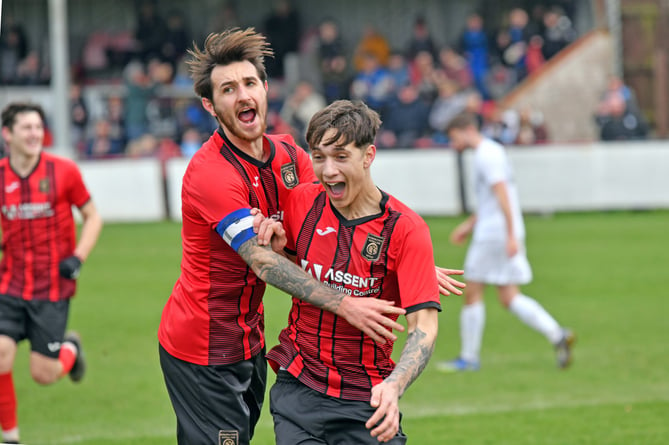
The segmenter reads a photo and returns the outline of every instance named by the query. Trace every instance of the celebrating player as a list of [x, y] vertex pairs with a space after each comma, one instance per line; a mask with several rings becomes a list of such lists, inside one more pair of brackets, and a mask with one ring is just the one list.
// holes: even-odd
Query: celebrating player
[[322, 309], [332, 312], [380, 343], [396, 338], [392, 330], [404, 330], [394, 319], [405, 310], [394, 306], [392, 301], [352, 297], [320, 283], [293, 263], [259, 243], [253, 229], [252, 207], [279, 220], [283, 214], [283, 202], [290, 191], [300, 183], [316, 181], [309, 157], [288, 135], [265, 135], [267, 106], [267, 79], [263, 58], [272, 54], [264, 37], [251, 29], [234, 29], [208, 36], [202, 50], [196, 47], [191, 52], [190, 66], [196, 92], [202, 99], [202, 105], [221, 125], [191, 159], [183, 179], [182, 196], [182, 254], [181, 273], [164, 308], [158, 334], [161, 365], [167, 388], [177, 419], [177, 439], [179, 444], [249, 443], [259, 416], [265, 392], [266, 370], [263, 308], [262, 299], [267, 282]]
[[383, 442], [403, 444], [407, 441], [400, 425], [399, 398], [424, 369], [432, 354], [438, 330], [439, 286], [434, 270], [433, 252], [428, 225], [407, 206], [375, 186], [369, 170], [377, 152], [373, 142], [381, 122], [377, 114], [361, 102], [337, 101], [314, 115], [309, 124], [306, 137], [312, 152], [314, 171], [320, 183], [303, 184], [295, 188], [287, 199], [285, 214], [286, 249], [306, 271], [329, 286], [354, 297], [369, 296], [394, 303], [406, 310], [408, 336], [398, 363], [391, 361], [393, 342], [379, 344], [335, 314], [324, 311], [306, 301], [294, 298], [288, 325], [280, 334], [280, 343], [267, 354], [269, 362], [278, 373], [277, 380], [270, 393], [270, 409], [274, 418], [277, 445], [293, 445], [299, 443], [327, 443], [372, 444]]
[[523, 322], [543, 335], [554, 345], [557, 355], [557, 365], [564, 369], [571, 363], [571, 346], [575, 337], [569, 330], [562, 328], [548, 312], [535, 300], [520, 291], [519, 286], [531, 282], [532, 275], [525, 248], [525, 229], [511, 167], [504, 149], [501, 145], [485, 137], [479, 132], [475, 116], [463, 113], [452, 120], [447, 131], [453, 147], [460, 151], [474, 147], [475, 176], [478, 211], [458, 226], [451, 234], [451, 241], [455, 244], [462, 244], [473, 231], [473, 236], [465, 261], [465, 275], [467, 283], [465, 302], [461, 312], [461, 355], [452, 361], [439, 363], [439, 368], [449, 372], [477, 370], [480, 364], [480, 351], [485, 321], [484, 290], [487, 284], [496, 286], [500, 302]]
[[[44, 126], [44, 112], [40, 106], [27, 103], [11, 103], [2, 111], [2, 135], [8, 146], [8, 156], [0, 160], [0, 198], [3, 258], [0, 262], [0, 421], [4, 443], [19, 443], [16, 394], [14, 389], [12, 373], [18, 342], [28, 338], [31, 345], [30, 368], [33, 379], [40, 384], [52, 384], [67, 374], [76, 383], [84, 377], [85, 363], [79, 335], [74, 332], [65, 333], [68, 318], [70, 299], [75, 293], [76, 282], [81, 266], [95, 245], [102, 227], [102, 221], [92, 201], [78, 168], [73, 161], [43, 152]], [[72, 206], [76, 206], [82, 215], [83, 223], [78, 243], [76, 237]]]

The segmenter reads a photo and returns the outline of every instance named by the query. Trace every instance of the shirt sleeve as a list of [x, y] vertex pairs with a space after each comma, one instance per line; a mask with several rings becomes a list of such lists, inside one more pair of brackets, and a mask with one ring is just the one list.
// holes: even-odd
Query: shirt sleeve
[[505, 154], [503, 148], [499, 147], [488, 147], [479, 159], [482, 173], [487, 185], [492, 186], [500, 182], [507, 181], [508, 179]]
[[68, 185], [66, 195], [69, 202], [79, 208], [80, 208], [90, 200], [91, 196], [84, 182], [79, 168], [73, 161], [65, 161], [65, 176]]
[[433, 307], [441, 310], [438, 284], [436, 276], [432, 244], [428, 225], [423, 223], [406, 231], [397, 259], [397, 275], [401, 304], [409, 313], [427, 307]]

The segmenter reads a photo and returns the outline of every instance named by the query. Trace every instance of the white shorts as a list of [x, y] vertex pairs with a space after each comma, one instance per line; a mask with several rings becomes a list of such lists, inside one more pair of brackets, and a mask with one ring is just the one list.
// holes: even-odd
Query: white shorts
[[491, 241], [473, 241], [470, 245], [466, 256], [464, 270], [464, 277], [468, 281], [494, 285], [521, 285], [529, 283], [532, 279], [532, 271], [527, 259], [525, 246], [523, 241], [519, 241], [519, 252], [513, 257], [508, 257], [505, 242]]

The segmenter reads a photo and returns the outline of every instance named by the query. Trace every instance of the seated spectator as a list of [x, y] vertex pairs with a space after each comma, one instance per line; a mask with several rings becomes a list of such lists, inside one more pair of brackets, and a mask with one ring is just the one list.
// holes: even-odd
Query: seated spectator
[[541, 112], [535, 111], [528, 107], [525, 107], [519, 111], [519, 122], [516, 139], [513, 143], [516, 145], [531, 145], [542, 144], [548, 142], [548, 134], [543, 115]]
[[189, 159], [198, 151], [204, 141], [202, 135], [197, 129], [193, 127], [188, 127], [183, 133], [181, 137], [180, 150], [182, 157]]
[[22, 25], [14, 22], [12, 17], [8, 15], [3, 17], [2, 32], [0, 35], [0, 84], [7, 85], [16, 83], [17, 73], [20, 64], [28, 55], [28, 44], [25, 32]]
[[438, 69], [449, 79], [455, 82], [459, 90], [469, 89], [473, 84], [472, 75], [466, 60], [451, 47], [446, 46], [439, 51], [439, 62]]
[[82, 93], [82, 89], [80, 85], [73, 83], [70, 88], [70, 111], [71, 115], [72, 143], [77, 147], [77, 151], [81, 152], [81, 146], [84, 142], [86, 138], [86, 133], [89, 120], [89, 114], [88, 107]]
[[428, 128], [427, 124], [429, 112], [429, 106], [419, 97], [419, 93], [416, 87], [412, 85], [406, 85], [401, 87], [396, 96], [389, 102], [387, 107], [383, 113], [383, 122], [379, 137], [381, 148], [413, 148], [416, 141], [426, 135]]
[[392, 51], [388, 63], [388, 71], [392, 80], [393, 86], [393, 91], [398, 91], [400, 87], [410, 83], [409, 66], [405, 57], [400, 51]]
[[417, 88], [420, 96], [426, 103], [431, 104], [436, 98], [438, 94], [438, 83], [441, 76], [440, 72], [436, 69], [434, 59], [431, 53], [427, 51], [420, 51], [410, 64], [410, 78], [411, 84]]
[[355, 74], [351, 86], [350, 97], [353, 99], [361, 100], [367, 103], [367, 105], [377, 111], [382, 110], [392, 92], [392, 79], [387, 69], [380, 65], [377, 56], [373, 53], [366, 53], [363, 58], [363, 69]]
[[449, 78], [443, 78], [439, 83], [439, 94], [431, 107], [428, 118], [430, 127], [437, 135], [444, 134], [447, 127], [450, 122], [454, 117], [463, 112], [468, 103], [470, 92], [459, 90], [457, 83]]
[[16, 84], [21, 85], [45, 85], [49, 83], [50, 77], [49, 67], [42, 62], [37, 51], [30, 51], [26, 57], [19, 63], [16, 73]]
[[642, 115], [632, 110], [628, 107], [624, 97], [619, 91], [608, 95], [608, 98], [605, 105], [600, 108], [596, 117], [596, 121], [600, 127], [600, 140], [605, 141], [633, 140], [646, 138], [649, 130], [646, 122]]
[[88, 158], [108, 158], [123, 154], [124, 146], [122, 140], [113, 136], [110, 122], [105, 119], [101, 119], [95, 122], [93, 136], [86, 141], [85, 146], [84, 155]]
[[283, 106], [280, 111], [280, 117], [294, 129], [293, 135], [300, 146], [306, 147], [305, 132], [308, 124], [312, 116], [327, 105], [324, 97], [316, 91], [311, 83], [306, 81], [300, 81], [296, 86], [294, 90], [285, 100]]

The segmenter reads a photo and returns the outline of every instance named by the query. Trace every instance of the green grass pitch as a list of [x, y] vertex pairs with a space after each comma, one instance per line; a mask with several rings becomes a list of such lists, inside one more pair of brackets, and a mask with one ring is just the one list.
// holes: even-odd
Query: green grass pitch
[[[553, 352], [546, 340], [503, 311], [492, 292], [486, 296], [488, 325], [485, 332], [481, 372], [453, 375], [440, 374], [433, 366], [436, 360], [453, 358], [459, 351], [458, 321], [460, 297], [443, 298], [439, 338], [433, 361], [401, 401], [404, 428], [411, 444], [582, 445], [661, 445], [669, 443], [669, 303], [667, 298], [669, 255], [669, 211], [566, 214], [527, 217], [529, 258], [534, 270], [534, 282], [522, 289], [542, 303], [560, 322], [573, 328], [578, 336], [573, 367], [565, 372], [555, 369]], [[150, 224], [109, 224], [104, 228], [98, 246], [83, 269], [78, 292], [71, 309], [70, 327], [82, 332], [89, 365], [88, 373], [81, 385], [74, 385], [67, 379], [49, 387], [40, 387], [29, 378], [27, 343], [20, 346], [14, 371], [19, 401], [19, 418], [23, 441], [30, 445], [67, 444], [97, 445], [126, 444], [174, 444], [175, 423], [158, 364], [156, 332], [162, 308], [178, 273], [180, 257], [180, 225], [172, 223]], [[466, 249], [449, 245], [447, 237], [460, 218], [429, 218], [437, 263], [452, 268], [461, 267]], [[268, 344], [272, 346], [285, 322], [290, 299], [272, 288], [265, 297]], [[265, 407], [253, 445], [274, 444], [271, 417]]]

